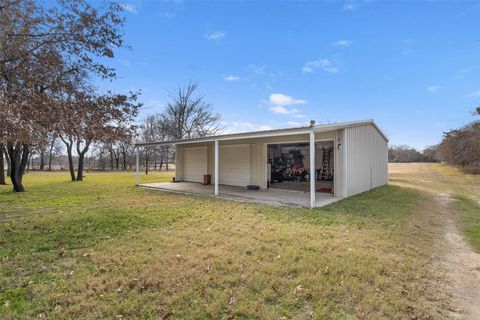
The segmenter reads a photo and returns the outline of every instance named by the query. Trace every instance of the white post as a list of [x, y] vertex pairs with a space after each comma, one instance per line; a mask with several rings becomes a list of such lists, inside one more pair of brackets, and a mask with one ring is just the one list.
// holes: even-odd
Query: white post
[[214, 174], [215, 192], [216, 197], [219, 193], [219, 144], [218, 140], [215, 140], [214, 147]]
[[316, 201], [315, 197], [316, 189], [315, 183], [316, 181], [315, 160], [315, 135], [313, 129], [310, 133], [310, 206], [311, 208], [315, 207]]
[[139, 150], [137, 146], [136, 151], [136, 185], [138, 186], [140, 182], [139, 179], [139, 169], [140, 171], [139, 164]]

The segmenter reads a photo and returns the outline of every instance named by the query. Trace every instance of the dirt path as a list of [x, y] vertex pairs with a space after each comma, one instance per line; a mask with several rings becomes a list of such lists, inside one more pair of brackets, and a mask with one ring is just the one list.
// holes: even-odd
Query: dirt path
[[480, 255], [472, 250], [460, 233], [453, 218], [451, 207], [454, 201], [448, 194], [440, 193], [433, 196], [438, 203], [438, 213], [443, 223], [442, 232], [442, 236], [438, 238], [436, 246], [440, 248], [439, 261], [440, 266], [445, 272], [441, 284], [448, 293], [452, 300], [449, 305], [448, 309], [450, 318], [463, 319], [480, 319]]
[[480, 320], [480, 254], [474, 252], [461, 233], [457, 226], [454, 208], [455, 201], [452, 197], [453, 194], [460, 194], [480, 203], [480, 181], [478, 177], [468, 176], [463, 176], [454, 172], [445, 172], [431, 164], [419, 163], [417, 164], [394, 164], [389, 166], [391, 183], [417, 189], [429, 193], [434, 201], [431, 211], [436, 221], [440, 223], [441, 227], [432, 250], [432, 258], [440, 274], [434, 286], [439, 286], [438, 297], [434, 298], [438, 303], [437, 307], [440, 318], [465, 319], [471, 319]]

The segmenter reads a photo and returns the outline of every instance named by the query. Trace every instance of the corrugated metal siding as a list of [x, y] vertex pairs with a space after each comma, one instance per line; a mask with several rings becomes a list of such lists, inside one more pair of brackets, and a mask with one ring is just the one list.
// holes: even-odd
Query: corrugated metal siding
[[[337, 159], [335, 163], [335, 190], [337, 195], [345, 197], [353, 195], [387, 183], [388, 179], [388, 170], [387, 143], [372, 125], [367, 125], [338, 130], [338, 141], [342, 144], [341, 149], [336, 152]], [[308, 141], [308, 135], [295, 135], [275, 138], [271, 137], [259, 139], [247, 139], [221, 142], [221, 145], [227, 145], [250, 144], [250, 183], [266, 189], [266, 151], [268, 143], [283, 143], [303, 141]], [[183, 148], [197, 146], [208, 146], [208, 173], [212, 175], [212, 181], [214, 181], [214, 147], [212, 142], [199, 144], [185, 145], [176, 145], [176, 152], [177, 160], [176, 177], [179, 181], [183, 180]], [[328, 139], [337, 137], [335, 132], [315, 133], [316, 140]], [[222, 161], [222, 151], [218, 160]], [[370, 166], [372, 170], [370, 177]]]
[[388, 146], [385, 140], [372, 125], [366, 125], [357, 127], [347, 128], [344, 131], [344, 163], [346, 167], [344, 168], [346, 175], [343, 180], [346, 186], [346, 196], [350, 196], [356, 194], [367, 191], [373, 188], [386, 184], [388, 180], [388, 159], [387, 152]]

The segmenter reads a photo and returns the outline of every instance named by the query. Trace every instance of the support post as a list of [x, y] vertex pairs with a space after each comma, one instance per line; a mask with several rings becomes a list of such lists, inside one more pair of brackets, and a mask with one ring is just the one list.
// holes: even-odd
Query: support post
[[139, 149], [137, 146], [136, 151], [136, 186], [138, 186], [140, 182], [139, 171], [140, 170], [139, 163]]
[[214, 174], [215, 192], [215, 196], [218, 196], [219, 192], [219, 144], [218, 140], [215, 140], [214, 147]]
[[316, 201], [315, 197], [316, 191], [316, 186], [315, 184], [316, 180], [315, 159], [315, 134], [313, 130], [310, 133], [310, 186], [310, 206], [311, 208], [315, 207]]

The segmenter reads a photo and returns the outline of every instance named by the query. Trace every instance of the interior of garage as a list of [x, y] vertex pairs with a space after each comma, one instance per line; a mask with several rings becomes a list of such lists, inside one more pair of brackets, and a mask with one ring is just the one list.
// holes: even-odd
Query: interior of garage
[[[308, 192], [310, 189], [310, 152], [309, 143], [304, 142], [298, 143], [269, 144], [267, 148], [268, 172], [267, 180], [270, 188]], [[316, 192], [325, 193], [333, 193], [334, 173], [334, 145], [333, 141], [318, 141], [315, 145], [315, 168], [314, 179], [316, 179]]]

